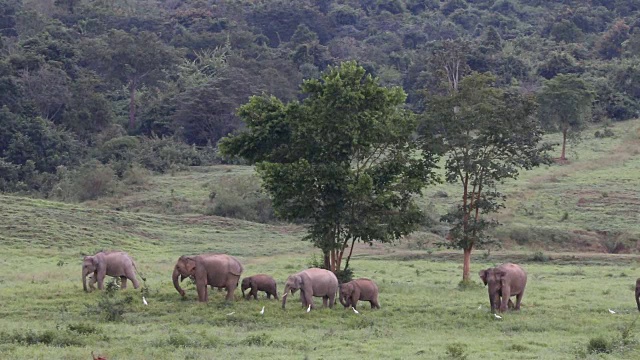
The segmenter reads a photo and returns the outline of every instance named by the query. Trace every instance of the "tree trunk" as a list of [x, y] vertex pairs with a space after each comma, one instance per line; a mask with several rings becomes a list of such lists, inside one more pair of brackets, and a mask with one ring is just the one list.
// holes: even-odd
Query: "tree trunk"
[[561, 154], [560, 160], [566, 160], [565, 154], [566, 148], [566, 141], [568, 128], [564, 128], [562, 133], [563, 135], [563, 140]]
[[130, 83], [130, 94], [129, 115], [129, 131], [133, 131], [135, 128], [135, 114], [136, 110], [135, 105], [135, 96], [137, 84], [135, 79], [132, 79]]
[[327, 251], [323, 251], [324, 261], [324, 268], [328, 270], [332, 269], [331, 268], [331, 254], [329, 250], [325, 250]]
[[470, 281], [470, 257], [472, 249], [471, 247], [464, 249], [463, 271], [463, 283], [466, 283]]

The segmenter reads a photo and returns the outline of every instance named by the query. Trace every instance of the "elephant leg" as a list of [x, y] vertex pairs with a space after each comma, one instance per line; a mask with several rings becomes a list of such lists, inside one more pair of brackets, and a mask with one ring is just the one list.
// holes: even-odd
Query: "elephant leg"
[[253, 296], [254, 300], [258, 300], [258, 291], [257, 287], [252, 287], [251, 294]]
[[126, 276], [122, 276], [120, 277], [121, 283], [120, 285], [121, 289], [126, 289], [127, 287], [127, 278]]
[[323, 296], [323, 307], [327, 308], [325, 307], [327, 307], [328, 296]]
[[515, 310], [520, 311], [521, 301], [523, 297], [524, 290], [517, 295], [516, 294], [516, 299]]
[[106, 275], [106, 271], [104, 272], [100, 272], [100, 270], [97, 274], [98, 289], [101, 290], [105, 289], [104, 288], [104, 279]]
[[198, 295], [198, 300], [201, 302], [207, 302], [208, 300], [208, 292], [207, 285], [204, 281], [200, 281], [196, 283], [196, 284]]
[[377, 297], [375, 298], [373, 298], [370, 302], [372, 310], [373, 309], [375, 308], [376, 309], [380, 309], [380, 305], [379, 305]]
[[336, 296], [335, 292], [333, 292], [328, 295], [329, 305], [329, 307], [331, 310], [336, 302]]
[[311, 305], [311, 308], [314, 309], [315, 309], [315, 307], [313, 301], [312, 293], [306, 293], [304, 294], [305, 298], [305, 306], [307, 306]]
[[265, 291], [266, 296], [268, 300], [271, 300], [271, 293], [267, 291]]
[[512, 300], [510, 298], [508, 301], [508, 306], [507, 306], [510, 310], [515, 308], [515, 306]]
[[[234, 300], [234, 291], [237, 285], [237, 281], [235, 280], [231, 281], [229, 281], [226, 285], [227, 294], [225, 300], [230, 302]], [[253, 293], [253, 288], [252, 291]]]
[[359, 300], [358, 298], [352, 297], [350, 300], [351, 306], [355, 309], [357, 309], [357, 304]]
[[95, 272], [94, 271], [93, 276], [90, 277], [88, 287], [89, 285], [90, 290], [95, 290], [95, 285], [97, 281], [97, 272]]

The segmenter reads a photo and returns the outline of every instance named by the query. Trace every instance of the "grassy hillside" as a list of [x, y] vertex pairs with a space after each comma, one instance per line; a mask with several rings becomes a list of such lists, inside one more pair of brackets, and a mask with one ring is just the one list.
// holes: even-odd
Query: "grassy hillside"
[[[317, 252], [301, 240], [302, 228], [290, 225], [265, 225], [240, 220], [204, 215], [219, 196], [209, 197], [218, 184], [241, 185], [254, 171], [249, 167], [221, 166], [151, 177], [141, 189], [122, 191], [119, 196], [81, 204], [69, 204], [0, 194], [0, 359], [89, 359], [91, 351], [111, 359], [291, 358], [329, 359], [362, 357], [401, 359], [488, 359], [501, 358], [526, 359], [608, 358], [619, 359], [640, 358], [638, 314], [633, 298], [634, 281], [640, 273], [637, 255], [603, 254], [604, 231], [619, 231], [630, 245], [640, 232], [637, 224], [640, 196], [639, 121], [618, 124], [612, 129], [616, 137], [594, 140], [591, 129], [571, 155], [569, 162], [524, 173], [519, 180], [504, 184], [510, 198], [500, 218], [504, 224], [499, 230], [500, 236], [521, 235], [507, 241], [508, 251], [473, 253], [472, 272], [507, 261], [520, 262], [530, 274], [521, 313], [508, 313], [498, 320], [488, 310], [487, 290], [479, 284], [468, 289], [457, 288], [461, 273], [461, 253], [434, 250], [429, 242], [435, 235], [423, 230], [395, 245], [360, 247], [352, 264], [356, 277], [370, 277], [380, 285], [382, 310], [370, 311], [368, 304], [360, 303], [361, 315], [339, 308], [315, 310], [308, 314], [299, 306], [298, 295], [292, 296], [284, 312], [275, 300], [241, 301], [238, 289], [235, 303], [225, 304], [223, 294], [213, 291], [208, 304], [198, 304], [194, 286], [185, 281], [188, 296], [183, 301], [172, 286], [170, 277], [174, 262], [180, 254], [219, 251], [239, 256], [245, 267], [245, 275], [266, 272], [276, 277], [281, 292], [287, 276], [309, 266]], [[150, 305], [143, 306], [141, 290], [130, 289], [109, 295], [105, 292], [83, 293], [80, 267], [82, 255], [113, 247], [128, 250], [147, 279], [143, 290]], [[455, 201], [456, 187], [444, 184], [425, 191], [424, 208], [441, 211]], [[600, 254], [550, 252], [533, 256], [538, 247], [595, 250]], [[258, 314], [264, 305], [265, 316]]]

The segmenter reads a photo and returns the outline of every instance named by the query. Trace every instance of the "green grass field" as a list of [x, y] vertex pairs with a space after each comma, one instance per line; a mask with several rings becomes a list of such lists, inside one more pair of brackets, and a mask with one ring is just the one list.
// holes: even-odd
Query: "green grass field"
[[[633, 291], [636, 278], [640, 276], [640, 258], [636, 255], [640, 204], [640, 121], [615, 124], [616, 138], [594, 139], [587, 133], [568, 163], [523, 173], [520, 179], [504, 184], [504, 190], [511, 196], [499, 218], [504, 224], [498, 231], [505, 238], [519, 228], [526, 235], [519, 241], [507, 238], [503, 251], [475, 251], [472, 261], [473, 287], [459, 290], [462, 254], [434, 248], [430, 242], [436, 235], [422, 231], [391, 245], [359, 246], [352, 262], [356, 277], [370, 277], [380, 285], [382, 310], [372, 311], [367, 303], [360, 303], [360, 315], [338, 307], [304, 312], [296, 295], [290, 298], [285, 311], [277, 301], [241, 301], [238, 288], [235, 303], [225, 304], [223, 293], [211, 292], [209, 304], [198, 304], [194, 286], [185, 281], [188, 297], [182, 300], [171, 284], [171, 271], [179, 255], [215, 251], [235, 255], [244, 263], [246, 275], [264, 272], [277, 278], [280, 293], [287, 276], [308, 267], [319, 253], [302, 239], [302, 227], [290, 225], [268, 225], [204, 215], [214, 186], [253, 174], [250, 167], [220, 166], [152, 177], [143, 188], [79, 205], [0, 194], [0, 359], [91, 359], [91, 351], [108, 359], [209, 359], [218, 358], [327, 359], [378, 358], [395, 359], [640, 359], [640, 326]], [[81, 281], [81, 258], [102, 249], [120, 249], [130, 252], [147, 280], [144, 289], [149, 305], [143, 306], [141, 290], [83, 293]], [[508, 312], [499, 320], [490, 313], [487, 292], [477, 276], [478, 270], [508, 261], [518, 262], [528, 271], [529, 281], [520, 313]], [[456, 187], [445, 184], [425, 190], [424, 206], [439, 212], [456, 200]], [[598, 236], [605, 230], [624, 234], [627, 254], [606, 254]], [[435, 197], [436, 190], [446, 192], [448, 197]]]

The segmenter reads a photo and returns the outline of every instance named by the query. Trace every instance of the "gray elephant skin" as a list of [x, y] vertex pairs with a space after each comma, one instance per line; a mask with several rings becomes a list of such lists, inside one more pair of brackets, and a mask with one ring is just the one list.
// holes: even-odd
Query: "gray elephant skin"
[[[105, 276], [119, 277], [121, 280], [121, 288], [126, 290], [127, 284], [127, 279], [131, 281], [135, 289], [139, 288], [139, 283], [136, 277], [137, 269], [134, 261], [126, 252], [113, 250], [115, 251], [102, 251], [90, 256], [85, 256], [83, 260], [82, 276], [83, 288], [85, 292], [95, 289], [94, 285], [97, 281], [99, 290], [103, 290], [104, 286], [104, 280]], [[89, 282], [89, 290], [87, 287], [86, 278], [89, 274], [93, 274]]]
[[311, 268], [289, 276], [286, 282], [284, 292], [282, 296], [282, 308], [285, 309], [288, 293], [294, 294], [299, 289], [301, 293], [300, 296], [303, 307], [307, 307], [310, 305], [312, 309], [315, 308], [312, 297], [322, 297], [324, 308], [328, 305], [331, 309], [335, 301], [338, 288], [338, 281], [335, 275], [330, 271], [323, 269], [315, 268]]
[[[241, 287], [242, 294], [243, 298], [249, 299], [253, 296], [256, 301], [258, 299], [257, 295], [259, 291], [264, 291], [269, 300], [273, 295], [276, 300], [279, 300], [277, 293], [277, 286], [276, 282], [274, 278], [268, 275], [264, 274], [251, 275], [253, 276], [246, 277], [242, 280]], [[250, 289], [250, 291], [245, 298], [245, 290]]]
[[524, 293], [527, 281], [527, 274], [519, 265], [511, 263], [506, 263], [496, 267], [479, 271], [479, 275], [485, 285], [488, 285], [489, 298], [492, 312], [495, 312], [497, 308], [501, 313], [508, 309], [511, 296], [516, 296], [515, 310], [520, 310], [521, 301]]
[[340, 302], [345, 308], [350, 307], [357, 308], [358, 301], [369, 301], [372, 309], [379, 309], [380, 307], [378, 299], [379, 291], [375, 282], [370, 279], [364, 278], [359, 278], [343, 284], [339, 285], [340, 293]]
[[192, 276], [195, 280], [199, 302], [208, 302], [208, 295], [207, 286], [227, 289], [226, 301], [232, 301], [234, 298], [234, 292], [238, 285], [241, 274], [243, 270], [243, 266], [235, 257], [224, 254], [202, 254], [190, 256], [184, 255], [177, 260], [173, 273], [172, 278], [174, 286], [181, 296], [186, 296], [184, 291], [180, 286], [179, 277], [180, 281]]

